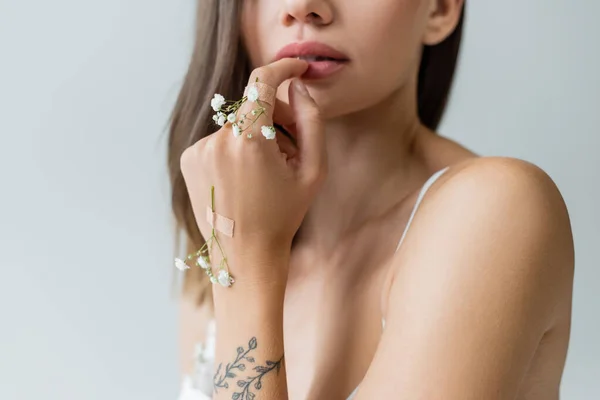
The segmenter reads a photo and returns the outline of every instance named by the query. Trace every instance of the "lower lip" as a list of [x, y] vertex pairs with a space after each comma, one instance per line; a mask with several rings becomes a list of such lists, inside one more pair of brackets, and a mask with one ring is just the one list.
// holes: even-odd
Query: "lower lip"
[[325, 61], [315, 61], [309, 62], [309, 66], [306, 72], [302, 76], [303, 79], [322, 79], [328, 77], [338, 71], [342, 69], [346, 65], [348, 61], [340, 61], [329, 60]]

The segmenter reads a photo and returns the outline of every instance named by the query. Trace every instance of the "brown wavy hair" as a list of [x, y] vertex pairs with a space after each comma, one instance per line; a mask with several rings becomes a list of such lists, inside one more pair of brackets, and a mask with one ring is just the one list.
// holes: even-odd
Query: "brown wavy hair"
[[[180, 250], [182, 232], [185, 236], [185, 250], [190, 253], [201, 247], [204, 242], [195, 221], [188, 194], [180, 169], [180, 157], [185, 148], [217, 130], [211, 118], [213, 113], [210, 103], [213, 93], [221, 93], [226, 98], [237, 98], [241, 96], [251, 72], [251, 65], [241, 37], [240, 22], [243, 1], [202, 0], [197, 3], [195, 32], [196, 38], [190, 63], [169, 122], [168, 155], [168, 165], [172, 196], [172, 208], [175, 218], [175, 250]], [[418, 115], [424, 125], [435, 131], [444, 113], [449, 96], [457, 63], [462, 34], [465, 9], [463, 8], [457, 27], [444, 41], [434, 46], [424, 46], [419, 70], [418, 85]], [[186, 273], [183, 284], [183, 294], [192, 297], [199, 304], [212, 300], [211, 284], [201, 268], [190, 268]]]

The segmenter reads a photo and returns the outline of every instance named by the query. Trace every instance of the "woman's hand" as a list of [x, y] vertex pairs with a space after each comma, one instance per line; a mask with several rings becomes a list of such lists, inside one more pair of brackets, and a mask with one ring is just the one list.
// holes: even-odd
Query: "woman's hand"
[[[199, 141], [184, 151], [181, 158], [181, 168], [198, 226], [204, 238], [208, 239], [212, 233], [212, 228], [206, 219], [206, 208], [211, 206], [211, 186], [214, 186], [214, 208], [215, 212], [235, 221], [233, 238], [217, 233], [217, 237], [227, 256], [233, 275], [255, 280], [265, 273], [282, 272], [287, 276], [287, 271], [264, 271], [264, 267], [252, 267], [248, 265], [231, 265], [232, 258], [244, 261], [244, 257], [267, 257], [271, 254], [278, 258], [289, 253], [292, 239], [327, 173], [327, 163], [323, 129], [317, 106], [299, 79], [294, 79], [289, 89], [291, 111], [286, 109], [286, 104], [276, 100], [275, 106], [260, 103], [267, 109], [243, 135], [235, 137], [230, 123], [225, 124], [220, 130]], [[253, 70], [248, 85], [257, 81], [277, 88], [286, 80], [299, 76], [306, 71], [308, 64], [302, 60], [286, 58]], [[276, 140], [269, 140], [261, 134], [261, 127], [275, 122], [294, 127], [298, 149], [292, 157], [288, 151], [282, 152], [279, 142], [285, 138], [278, 133]], [[237, 117], [254, 109], [258, 105], [247, 100], [237, 112]], [[246, 132], [252, 132], [252, 138], [246, 138]]]

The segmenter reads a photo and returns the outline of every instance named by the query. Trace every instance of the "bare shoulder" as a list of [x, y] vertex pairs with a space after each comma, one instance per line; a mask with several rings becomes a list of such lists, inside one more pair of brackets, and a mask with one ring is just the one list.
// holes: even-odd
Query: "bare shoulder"
[[475, 180], [483, 191], [492, 189], [498, 184], [502, 184], [505, 189], [522, 189], [524, 185], [529, 187], [532, 191], [526, 191], [533, 195], [540, 194], [547, 196], [556, 201], [554, 205], [559, 207], [566, 211], [565, 205], [561, 195], [556, 185], [549, 175], [542, 169], [538, 166], [530, 162], [520, 159], [508, 157], [472, 157], [454, 165], [449, 170], [447, 175], [453, 177], [452, 182], [456, 185], [461, 185]]
[[[563, 197], [554, 181], [545, 171], [533, 163], [519, 159], [507, 157], [478, 157], [466, 161], [449, 170], [445, 183], [441, 185], [439, 195], [431, 197], [431, 211], [441, 212], [449, 206], [458, 208], [461, 203], [462, 209], [482, 212], [487, 216], [484, 222], [506, 222], [513, 221], [528, 226], [535, 235], [530, 239], [550, 237], [565, 250], [572, 248], [572, 237], [571, 226], [567, 208]], [[452, 211], [459, 211], [453, 207]]]
[[194, 357], [197, 344], [206, 342], [207, 328], [209, 323], [212, 318], [212, 309], [208, 304], [202, 305], [198, 305], [191, 299], [187, 297], [182, 297], [179, 301], [179, 343], [181, 372], [185, 374], [190, 374], [194, 366]]
[[[549, 314], [569, 312], [574, 263], [574, 248], [570, 220], [565, 202], [556, 184], [546, 172], [534, 164], [520, 159], [505, 157], [479, 157], [466, 160], [451, 167], [432, 187], [420, 206], [398, 257], [401, 264], [415, 257], [421, 257], [423, 246], [430, 246], [436, 249], [436, 253], [448, 261], [463, 265], [454, 272], [462, 271], [476, 279], [539, 279], [534, 282], [520, 282], [538, 287]], [[543, 281], [547, 286], [540, 286]]]
[[448, 211], [473, 210], [486, 210], [486, 221], [500, 220], [507, 221], [516, 213], [525, 214], [521, 223], [534, 224], [534, 228], [548, 228], [537, 231], [539, 234], [550, 233], [549, 229], [559, 229], [552, 232], [552, 236], [556, 238], [558, 232], [563, 239], [572, 238], [568, 211], [563, 197], [554, 181], [545, 171], [536, 165], [524, 160], [507, 157], [479, 157], [469, 159], [450, 167], [438, 186], [425, 202], [430, 212], [441, 213]]
[[[451, 166], [432, 186], [423, 199], [404, 240], [391, 262], [394, 274], [387, 299], [386, 326], [376, 355], [356, 399], [393, 397], [458, 399], [477, 398], [515, 399], [540, 358], [543, 339], [550, 332], [568, 332], [571, 305], [574, 257], [570, 222], [564, 201], [552, 179], [541, 168], [522, 160], [499, 157], [469, 159]], [[564, 361], [567, 333], [561, 333], [555, 350], [544, 351], [544, 366], [533, 378], [538, 391], [544, 381], [549, 393], [556, 394]]]

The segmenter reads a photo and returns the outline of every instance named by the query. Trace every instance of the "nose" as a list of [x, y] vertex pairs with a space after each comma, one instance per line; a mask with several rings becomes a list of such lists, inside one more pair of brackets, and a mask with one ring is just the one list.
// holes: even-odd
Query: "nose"
[[295, 22], [297, 22], [319, 26], [329, 25], [333, 19], [333, 13], [332, 8], [328, 0], [284, 0], [283, 14], [282, 18], [285, 25], [291, 25]]

